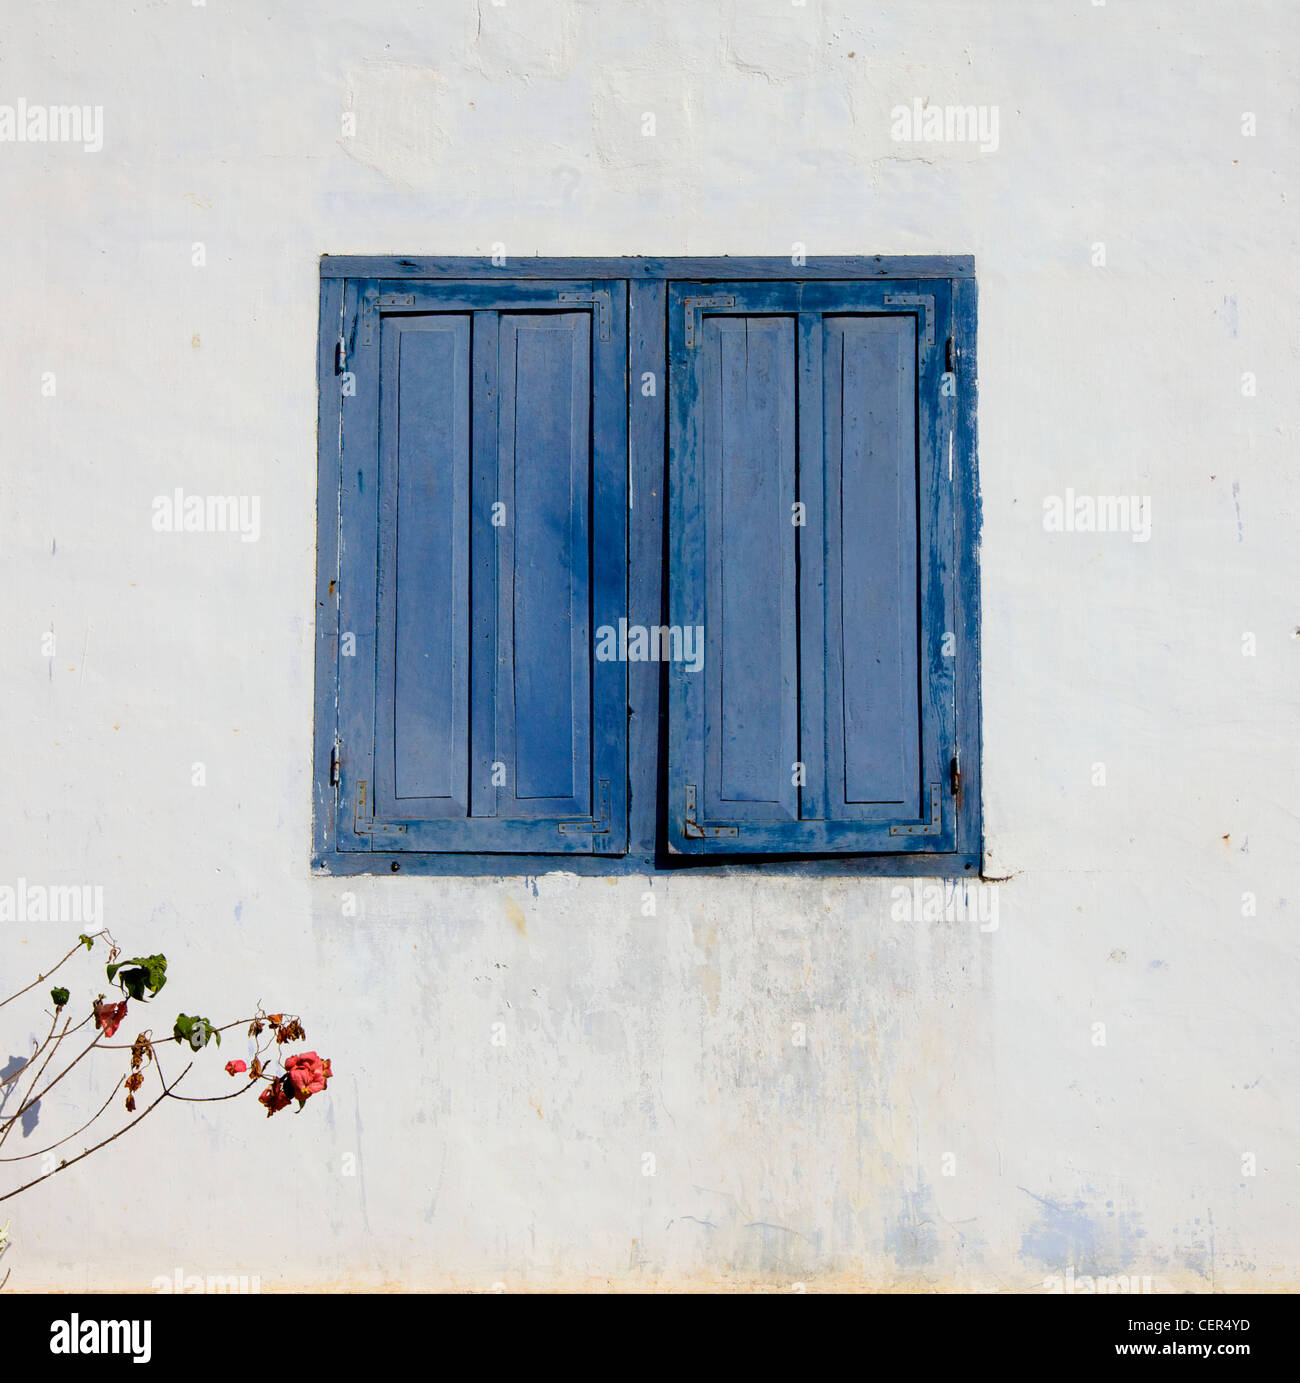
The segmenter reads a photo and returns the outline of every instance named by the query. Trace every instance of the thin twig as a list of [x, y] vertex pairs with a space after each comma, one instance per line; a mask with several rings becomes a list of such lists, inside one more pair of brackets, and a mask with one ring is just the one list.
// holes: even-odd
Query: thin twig
[[[18, 1079], [24, 1070], [34, 1063], [49, 1040], [48, 1034], [46, 1040], [41, 1043], [25, 1063], [8, 1076], [0, 1080], [0, 1088]], [[65, 1037], [74, 1034], [92, 1020], [94, 1011], [86, 1015], [80, 1023], [70, 1029], [66, 1029], [60, 1036], [59, 1042]], [[53, 1021], [57, 1022], [57, 1012]], [[51, 1035], [53, 1030], [52, 1022]]]
[[[60, 1074], [51, 1080], [33, 1099], [30, 1094], [28, 1099], [13, 1118], [19, 1117], [24, 1110], [34, 1103], [45, 1097], [51, 1089], [61, 1081], [81, 1060], [98, 1046], [98, 1039], [95, 1040], [73, 1060]], [[0, 1136], [0, 1142], [4, 1141]], [[57, 1051], [57, 1043], [55, 1049]], [[48, 1066], [48, 1058], [46, 1064]]]
[[162, 1094], [129, 1123], [107, 1138], [85, 1150], [75, 1158], [61, 1163], [59, 1167], [15, 1189], [0, 1196], [0, 1203], [11, 1198], [48, 1178], [68, 1169], [94, 1152], [110, 1143], [132, 1129], [137, 1127], [142, 1120], [170, 1095], [170, 1089], [181, 1082], [192, 1068], [192, 1061], [180, 1075], [170, 1088], [165, 1087]]
[[17, 1080], [24, 1070], [34, 1062], [49, 1042], [59, 1019], [57, 1010], [52, 1021], [50, 1031], [44, 1040], [40, 1042], [30, 1058], [12, 1073], [0, 1080], [0, 1088]]
[[84, 1131], [106, 1111], [120, 1089], [124, 1078], [120, 1078], [104, 1104], [90, 1120], [79, 1128], [48, 1147], [14, 1157], [0, 1158], [0, 1163], [10, 1163], [37, 1157], [56, 1148]]
[[[214, 1032], [224, 1032], [236, 1027], [257, 1022], [267, 1024], [266, 1015], [254, 1015], [254, 1016], [233, 1021], [224, 1025], [209, 1029]], [[135, 1044], [115, 1044], [101, 1043], [100, 1046], [105, 1050], [126, 1050]], [[300, 1015], [289, 1015], [289, 1019], [300, 1021]], [[163, 1041], [172, 1041], [178, 1039], [172, 1038], [164, 1038]], [[146, 1002], [142, 1000], [138, 1002]]]
[[[32, 983], [5, 999], [0, 1001], [0, 1007], [2, 1007], [43, 982], [56, 972], [82, 947], [83, 943], [79, 941], [51, 970], [39, 975]], [[102, 929], [90, 937], [92, 941], [102, 936], [108, 937], [107, 929]]]
[[[26, 1099], [20, 1103], [18, 1110], [12, 1115], [0, 1131], [0, 1146], [2, 1146], [16, 1123], [33, 1102], [31, 1098], [32, 1092], [56, 1053], [64, 1037], [66, 1037], [71, 1019], [65, 1021], [64, 1030], [54, 1042], [45, 1060], [29, 1085]], [[57, 1012], [53, 1023], [57, 1024]]]

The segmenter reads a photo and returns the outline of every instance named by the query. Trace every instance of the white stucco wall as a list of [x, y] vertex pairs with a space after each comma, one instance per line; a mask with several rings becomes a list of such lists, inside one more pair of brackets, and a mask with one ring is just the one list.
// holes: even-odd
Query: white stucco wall
[[[165, 950], [174, 976], [150, 1018], [164, 1032], [178, 1009], [233, 1018], [257, 1000], [297, 1010], [337, 1075], [326, 1098], [269, 1122], [251, 1104], [166, 1106], [130, 1137], [10, 1203], [12, 1288], [149, 1287], [156, 1274], [258, 1274], [263, 1288], [324, 1284], [543, 1288], [839, 1285], [1039, 1290], [1050, 1274], [1144, 1274], [1180, 1290], [1296, 1284], [1297, 942], [1288, 882], [1297, 838], [1295, 163], [1298, 12], [1292, 4], [1156, 0], [933, 3], [545, 3], [60, 3], [8, 7], [0, 20], [0, 102], [102, 105], [103, 149], [0, 142], [3, 591], [5, 807], [0, 881], [102, 884], [106, 921], [127, 951]], [[495, 241], [520, 254], [975, 253], [979, 275], [986, 869], [1001, 877], [997, 928], [893, 919], [890, 881], [309, 878], [318, 254], [487, 254]], [[260, 496], [260, 539], [153, 532], [150, 503], [175, 490]], [[891, 109], [915, 100], [998, 107], [998, 148], [891, 141]], [[1152, 536], [1044, 532], [1043, 500], [1066, 492], [1151, 496]], [[79, 927], [9, 922], [0, 931], [6, 993], [60, 953]], [[39, 1015], [0, 1012], [0, 1061], [25, 1049]], [[51, 1096], [31, 1140], [70, 1129], [77, 1110]], [[223, 1049], [196, 1091], [224, 1094]]]

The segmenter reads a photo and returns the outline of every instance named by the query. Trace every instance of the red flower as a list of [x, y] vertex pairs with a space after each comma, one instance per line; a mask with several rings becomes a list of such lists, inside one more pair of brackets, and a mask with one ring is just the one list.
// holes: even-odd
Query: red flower
[[313, 1051], [294, 1055], [285, 1061], [285, 1072], [294, 1096], [302, 1105], [310, 1095], [324, 1091], [332, 1073], [329, 1060], [323, 1060]]
[[247, 1066], [245, 1062], [241, 1060], [232, 1060], [226, 1064], [225, 1069], [228, 1075], [233, 1076], [247, 1070]]
[[111, 1038], [114, 1034], [125, 1016], [127, 1009], [127, 1000], [114, 1004], [104, 1003], [101, 998], [94, 1003], [94, 1014], [96, 1027], [101, 1028], [105, 1036]]
[[283, 1078], [277, 1078], [271, 1082], [259, 1097], [259, 1102], [267, 1107], [268, 1117], [289, 1105], [290, 1097], [284, 1086]]

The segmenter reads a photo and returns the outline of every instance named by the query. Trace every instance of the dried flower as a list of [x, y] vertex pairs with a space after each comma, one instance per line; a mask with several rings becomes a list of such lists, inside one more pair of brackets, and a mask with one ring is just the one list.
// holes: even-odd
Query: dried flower
[[102, 997], [94, 1003], [94, 1014], [96, 1027], [101, 1029], [106, 1037], [112, 1037], [125, 1016], [127, 1009], [127, 1000], [114, 1004], [103, 1003]]

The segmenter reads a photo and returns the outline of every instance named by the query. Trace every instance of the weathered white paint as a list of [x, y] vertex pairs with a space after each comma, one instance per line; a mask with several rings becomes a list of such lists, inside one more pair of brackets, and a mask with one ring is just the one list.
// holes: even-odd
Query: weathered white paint
[[[1037, 1289], [1052, 1274], [1148, 1274], [1174, 1288], [1296, 1283], [1297, 944], [1288, 885], [1296, 840], [1294, 161], [1295, 16], [1285, 4], [1163, 1], [1038, 4], [544, 3], [103, 5], [67, 2], [3, 15], [0, 100], [103, 105], [103, 147], [2, 143], [4, 451], [5, 829], [1, 881], [102, 885], [106, 920], [128, 950], [165, 949], [176, 976], [151, 1018], [164, 1031], [177, 1010], [234, 1016], [258, 998], [299, 1009], [337, 1074], [328, 1099], [268, 1123], [252, 1106], [176, 1105], [95, 1159], [7, 1206], [14, 1286], [149, 1288], [155, 1276], [257, 1274], [263, 1284], [598, 1286], [830, 1283]], [[317, 257], [321, 252], [490, 253], [528, 254], [975, 252], [980, 271], [986, 792], [989, 873], [1004, 876], [997, 925], [893, 920], [889, 882], [310, 879], [309, 846]], [[891, 111], [915, 100], [999, 107], [998, 148], [890, 140]], [[1151, 495], [1152, 536], [1044, 532], [1043, 499], [1074, 493]], [[175, 492], [260, 496], [260, 536], [154, 532], [151, 502]], [[77, 928], [6, 922], [0, 942], [4, 979], [26, 978]]]

